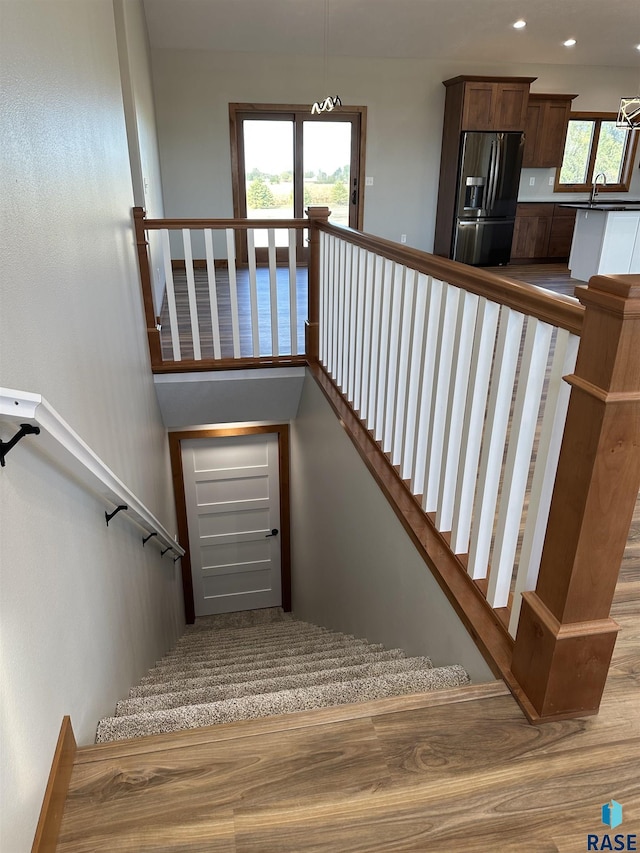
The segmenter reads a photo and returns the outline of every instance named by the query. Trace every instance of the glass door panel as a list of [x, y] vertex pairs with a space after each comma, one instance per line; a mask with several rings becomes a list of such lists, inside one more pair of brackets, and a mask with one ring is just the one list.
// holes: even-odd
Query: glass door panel
[[326, 205], [333, 211], [329, 221], [341, 225], [350, 225], [350, 199], [353, 191], [356, 187], [352, 185], [356, 179], [351, 173], [352, 151], [352, 125], [350, 121], [323, 121], [303, 121], [303, 164], [304, 186], [304, 207], [311, 205]]
[[[244, 119], [243, 124], [244, 171], [244, 186], [247, 218], [273, 219], [294, 218], [294, 123], [292, 119], [274, 120], [252, 120]], [[255, 234], [255, 247], [266, 247], [268, 242], [266, 230], [257, 230]], [[276, 231], [276, 246], [288, 246], [288, 234], [281, 229]]]

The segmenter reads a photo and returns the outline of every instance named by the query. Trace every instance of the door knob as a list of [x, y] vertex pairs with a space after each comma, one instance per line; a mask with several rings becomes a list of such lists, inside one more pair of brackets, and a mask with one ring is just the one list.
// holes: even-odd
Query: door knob
[[279, 531], [277, 528], [273, 528], [270, 533], [265, 536], [265, 538], [268, 538], [273, 537], [278, 535]]

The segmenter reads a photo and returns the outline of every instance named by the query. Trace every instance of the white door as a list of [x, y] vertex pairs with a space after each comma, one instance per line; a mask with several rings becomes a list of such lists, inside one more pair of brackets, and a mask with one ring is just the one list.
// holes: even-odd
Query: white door
[[216, 438], [183, 440], [181, 446], [195, 610], [196, 616], [277, 606], [281, 606], [280, 519], [278, 442], [277, 433]]

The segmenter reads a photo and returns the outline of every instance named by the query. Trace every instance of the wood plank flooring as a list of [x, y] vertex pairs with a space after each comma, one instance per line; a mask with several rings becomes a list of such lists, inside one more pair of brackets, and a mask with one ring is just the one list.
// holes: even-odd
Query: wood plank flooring
[[599, 716], [530, 727], [512, 697], [492, 686], [471, 688], [470, 701], [442, 704], [446, 696], [422, 707], [378, 704], [358, 718], [341, 718], [340, 709], [325, 709], [325, 717], [308, 713], [187, 732], [181, 737], [162, 736], [80, 749], [73, 775], [58, 848], [59, 853], [178, 851], [182, 853], [374, 853], [380, 851], [571, 853], [586, 850], [586, 833], [601, 833], [600, 807], [613, 797], [624, 806], [624, 832], [640, 832], [640, 499], [636, 508], [612, 612], [621, 629]]

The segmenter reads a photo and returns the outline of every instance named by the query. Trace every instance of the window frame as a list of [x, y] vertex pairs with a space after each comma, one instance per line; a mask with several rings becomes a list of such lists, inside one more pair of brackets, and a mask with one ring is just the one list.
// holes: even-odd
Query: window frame
[[[602, 121], [615, 121], [618, 113], [585, 111], [583, 112], [571, 112], [568, 120], [587, 121], [593, 121], [595, 125], [592, 136], [586, 175], [586, 183], [560, 183], [562, 164], [556, 169], [554, 188], [554, 192], [565, 193], [590, 192], [593, 185], [594, 169]], [[614, 184], [598, 185], [598, 192], [628, 192], [630, 187], [632, 170], [635, 160], [638, 142], [638, 133], [627, 132], [627, 139], [623, 156], [620, 182]]]

